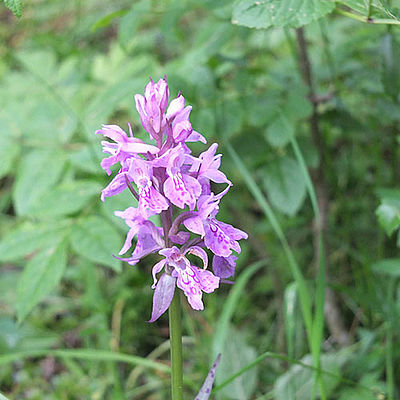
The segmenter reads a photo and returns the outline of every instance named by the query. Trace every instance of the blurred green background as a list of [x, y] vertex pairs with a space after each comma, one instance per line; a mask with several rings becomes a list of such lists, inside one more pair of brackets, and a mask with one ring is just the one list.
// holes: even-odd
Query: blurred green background
[[[169, 399], [169, 374], [131, 359], [114, 361], [115, 351], [169, 364], [167, 317], [149, 325], [152, 300], [150, 269], [158, 259], [153, 254], [133, 268], [113, 258], [122, 245], [127, 228], [113, 213], [132, 204], [129, 192], [100, 202], [100, 192], [109, 180], [99, 164], [102, 157], [100, 139], [93, 134], [103, 123], [118, 124], [125, 129], [131, 121], [135, 135], [146, 139], [132, 95], [142, 93], [150, 75], [155, 81], [166, 74], [173, 98], [180, 91], [193, 107], [191, 124], [211, 142], [217, 141], [222, 155], [222, 169], [235, 184], [221, 206], [221, 218], [250, 233], [238, 261], [236, 285], [227, 285], [205, 298], [206, 310], [194, 313], [185, 302], [184, 321], [185, 398], [194, 398], [218, 350], [224, 354], [217, 385], [265, 352], [274, 353], [216, 393], [217, 399], [311, 399], [315, 377], [312, 370], [303, 365], [311, 363], [296, 285], [278, 237], [265, 213], [264, 200], [270, 203], [313, 293], [318, 266], [318, 229], [307, 193], [306, 181], [289, 138], [294, 135], [311, 174], [321, 210], [326, 251], [327, 288], [321, 358], [327, 398], [341, 400], [397, 399], [400, 395], [399, 347], [400, 267], [397, 232], [400, 223], [399, 156], [400, 28], [395, 24], [368, 24], [339, 13], [367, 17], [365, 1], [328, 2], [303, 14], [301, 2], [293, 2], [298, 20], [267, 23], [270, 3], [261, 1], [265, 14], [249, 13], [243, 7], [251, 1], [205, 0], [115, 1], [85, 0], [26, 0], [19, 20], [0, 2], [0, 392], [10, 399], [48, 400], [93, 399]], [[394, 23], [400, 4], [373, 0], [371, 12]], [[203, 145], [192, 146], [195, 154], [205, 150]]]

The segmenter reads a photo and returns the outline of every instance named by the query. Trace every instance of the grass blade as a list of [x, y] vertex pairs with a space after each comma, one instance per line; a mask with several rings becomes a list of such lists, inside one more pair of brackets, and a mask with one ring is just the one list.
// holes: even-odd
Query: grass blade
[[109, 351], [90, 349], [61, 349], [57, 350], [46, 349], [42, 350], [32, 350], [16, 352], [0, 355], [0, 365], [11, 363], [20, 360], [31, 357], [38, 357], [51, 356], [63, 358], [72, 358], [90, 361], [104, 361], [121, 362], [133, 365], [139, 365], [145, 368], [152, 369], [169, 374], [171, 370], [170, 367], [161, 363], [144, 358], [121, 353], [117, 353]]
[[311, 335], [312, 331], [312, 321], [311, 300], [305, 280], [279, 223], [274, 212], [248, 170], [230, 143], [228, 141], [225, 145], [230, 155], [241, 173], [248, 188], [260, 206], [276, 234], [280, 241], [288, 261], [289, 267], [294, 278], [298, 286], [300, 302], [304, 321], [308, 337], [310, 349], [312, 345], [312, 339]]
[[242, 293], [246, 284], [253, 274], [259, 270], [259, 269], [267, 264], [267, 261], [261, 260], [247, 267], [246, 270], [241, 273], [229, 295], [225, 303], [215, 331], [213, 346], [213, 353], [215, 357], [222, 351], [224, 343], [225, 343], [230, 321]]

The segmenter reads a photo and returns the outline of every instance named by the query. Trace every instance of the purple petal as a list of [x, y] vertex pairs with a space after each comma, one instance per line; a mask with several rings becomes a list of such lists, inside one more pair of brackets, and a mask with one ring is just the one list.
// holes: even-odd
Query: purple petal
[[212, 388], [215, 378], [216, 375], [216, 371], [219, 365], [221, 357], [221, 354], [218, 354], [218, 355], [205, 380], [199, 392], [195, 398], [195, 400], [208, 400], [211, 393]]
[[[205, 230], [205, 235], [204, 240], [206, 247], [210, 249], [214, 254], [224, 257], [228, 257], [231, 253], [231, 246], [236, 252], [239, 245], [222, 231], [219, 226], [215, 223], [206, 221]], [[239, 249], [240, 252], [240, 246]]]
[[227, 183], [230, 185], [232, 184], [227, 178], [225, 174], [222, 172], [216, 169], [208, 169], [202, 176], [207, 178], [211, 180], [216, 183]]
[[186, 142], [197, 142], [199, 141], [205, 144], [207, 143], [207, 141], [205, 137], [198, 132], [194, 131], [192, 131], [192, 132], [186, 140]]
[[123, 145], [122, 148], [123, 151], [129, 153], [141, 153], [145, 154], [148, 152], [152, 154], [155, 154], [159, 152], [159, 148], [155, 146], [144, 143], [134, 142], [130, 142]]
[[152, 289], [156, 288], [157, 280], [156, 274], [160, 272], [166, 263], [166, 260], [164, 259], [162, 260], [161, 260], [154, 265], [152, 269], [153, 282]]
[[174, 295], [176, 283], [176, 278], [174, 278], [170, 275], [164, 273], [158, 282], [154, 292], [153, 299], [153, 306], [151, 319], [148, 321], [151, 323], [157, 320], [169, 307]]
[[140, 116], [141, 121], [143, 128], [149, 133], [153, 132], [152, 131], [150, 125], [148, 121], [148, 117], [145, 111], [145, 100], [143, 96], [138, 94], [134, 96], [136, 105], [136, 108]]
[[190, 113], [192, 109], [192, 106], [187, 106], [177, 114], [173, 122], [173, 126], [174, 126], [180, 122], [188, 120], [189, 118]]
[[232, 255], [228, 257], [222, 257], [215, 255], [214, 255], [212, 264], [214, 273], [219, 277], [225, 279], [230, 277], [234, 275], [235, 271], [237, 257], [233, 255]]
[[190, 231], [201, 236], [202, 238], [205, 234], [205, 233], [202, 219], [198, 216], [194, 216], [196, 217], [189, 218], [183, 221], [184, 226]]
[[206, 293], [211, 293], [216, 289], [219, 287], [220, 278], [215, 276], [211, 272], [207, 270], [198, 269], [196, 270], [197, 274], [198, 279], [199, 277], [201, 289]]
[[179, 244], [181, 245], [185, 243], [189, 240], [190, 236], [190, 233], [188, 232], [181, 231], [174, 235], [169, 235], [169, 237], [173, 243]]
[[178, 207], [183, 209], [187, 203], [192, 211], [195, 205], [196, 199], [200, 196], [201, 192], [201, 187], [198, 181], [194, 178], [188, 175], [183, 175], [179, 172], [168, 177], [164, 184], [164, 192], [167, 197], [172, 203]]
[[220, 221], [218, 221], [218, 224], [223, 231], [229, 236], [235, 240], [246, 239], [248, 238], [248, 234], [230, 225]]
[[152, 211], [156, 214], [158, 214], [162, 211], [168, 209], [169, 205], [166, 199], [152, 186], [149, 189], [148, 193], [140, 192], [139, 203], [139, 207], [144, 212], [149, 213], [147, 212]]
[[184, 109], [185, 100], [183, 96], [179, 95], [176, 99], [172, 100], [167, 110], [166, 116], [169, 121], [170, 121], [180, 112]]
[[175, 141], [178, 142], [184, 141], [189, 137], [193, 130], [191, 123], [188, 121], [181, 121], [180, 123], [176, 124], [173, 128], [173, 136]]
[[119, 255], [123, 255], [124, 254], [129, 250], [132, 245], [132, 241], [138, 230], [138, 227], [134, 227], [136, 228], [131, 228], [128, 232], [125, 242], [122, 248], [119, 253]]
[[101, 195], [101, 199], [104, 203], [106, 197], [108, 197], [119, 194], [127, 188], [126, 180], [125, 179], [126, 173], [118, 173], [109, 184], [107, 187], [102, 190]]
[[96, 131], [96, 134], [101, 134], [115, 141], [116, 142], [124, 142], [128, 137], [126, 133], [119, 126], [115, 125], [104, 125], [103, 124], [102, 129]]
[[188, 266], [184, 269], [176, 268], [175, 270], [178, 275], [177, 282], [177, 286], [182, 289], [187, 298], [189, 303], [194, 310], [203, 310], [204, 306], [202, 300], [202, 293], [201, 288], [200, 281], [197, 275], [196, 268], [192, 266]]
[[192, 246], [186, 250], [184, 254], [189, 253], [189, 254], [193, 254], [202, 259], [203, 263], [203, 268], [206, 269], [208, 265], [208, 256], [204, 249], [198, 246]]

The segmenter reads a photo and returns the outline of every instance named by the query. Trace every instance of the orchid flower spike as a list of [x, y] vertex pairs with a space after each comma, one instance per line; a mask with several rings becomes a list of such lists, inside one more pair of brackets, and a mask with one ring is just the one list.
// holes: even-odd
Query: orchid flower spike
[[[241, 249], [238, 240], [247, 239], [247, 233], [216, 219], [221, 201], [232, 185], [224, 173], [219, 170], [221, 163], [221, 154], [216, 154], [218, 145], [214, 143], [196, 158], [187, 144], [193, 142], [207, 143], [205, 137], [194, 130], [189, 120], [192, 107], [185, 104], [185, 98], [180, 94], [168, 104], [170, 92], [166, 77], [155, 83], [152, 79], [145, 88], [144, 95], [135, 95], [136, 106], [143, 128], [149, 135], [149, 143], [134, 137], [129, 124], [129, 135], [117, 125], [104, 125], [97, 133], [111, 140], [102, 142], [103, 151], [109, 155], [100, 164], [109, 176], [112, 165], [119, 164], [120, 168], [107, 187], [102, 190], [101, 197], [102, 201], [129, 188], [139, 205], [114, 213], [124, 220], [129, 229], [118, 258], [132, 265], [139, 263], [142, 258], [152, 253], [157, 253], [163, 258], [152, 268], [154, 294], [151, 322], [157, 320], [170, 306], [176, 287], [183, 291], [191, 307], [196, 310], [204, 310], [202, 293], [211, 293], [220, 286], [221, 281], [234, 275], [237, 257], [233, 252], [240, 253]], [[157, 226], [149, 219], [155, 215], [160, 215], [163, 226]], [[213, 253], [212, 272], [208, 269], [208, 252]], [[192, 264], [191, 254], [199, 259], [200, 263]], [[214, 194], [211, 184], [222, 187]], [[130, 250], [130, 255], [125, 255]]]

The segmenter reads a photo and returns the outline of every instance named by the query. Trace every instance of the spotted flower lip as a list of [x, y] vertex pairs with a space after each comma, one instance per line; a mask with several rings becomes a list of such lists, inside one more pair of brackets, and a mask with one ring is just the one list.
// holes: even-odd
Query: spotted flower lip
[[[176, 284], [184, 293], [193, 309], [198, 310], [203, 310], [204, 306], [202, 300], [202, 292], [209, 293], [213, 292], [219, 285], [220, 278], [215, 276], [208, 270], [199, 268], [191, 264], [186, 257], [186, 253], [192, 253], [200, 256], [205, 264], [207, 255], [203, 249], [199, 248], [191, 247], [187, 249], [182, 253], [176, 246], [160, 250], [159, 253], [165, 257], [165, 259], [156, 264], [153, 268], [153, 276], [154, 282], [152, 287], [156, 289], [160, 282], [157, 281], [156, 275], [167, 265], [173, 270], [168, 274], [177, 279]], [[153, 320], [157, 314], [158, 309], [153, 307], [153, 314], [151, 320]]]
[[[205, 137], [194, 130], [190, 120], [191, 106], [184, 103], [185, 99], [181, 93], [168, 104], [170, 92], [165, 76], [155, 83], [152, 79], [145, 87], [144, 95], [135, 94], [135, 102], [143, 128], [149, 135], [150, 143], [134, 137], [129, 124], [129, 135], [117, 125], [104, 125], [96, 132], [111, 141], [102, 141], [103, 150], [108, 156], [100, 164], [109, 176], [113, 165], [120, 164], [120, 168], [111, 181], [101, 192], [101, 201], [129, 189], [135, 197], [137, 206], [114, 212], [116, 216], [124, 220], [129, 229], [124, 243], [117, 258], [135, 266], [147, 255], [155, 253], [162, 257], [152, 268], [154, 296], [151, 322], [155, 321], [168, 309], [177, 288], [182, 290], [192, 308], [196, 310], [204, 310], [203, 294], [215, 291], [225, 279], [234, 276], [237, 256], [233, 254], [241, 252], [239, 240], [248, 238], [246, 233], [217, 219], [221, 201], [233, 184], [220, 169], [222, 154], [216, 154], [218, 146], [215, 142], [196, 158], [187, 144], [194, 142], [207, 143]], [[212, 264], [213, 272], [209, 271], [208, 251], [214, 254]], [[214, 193], [211, 184], [224, 187]], [[158, 215], [162, 226], [155, 225]], [[125, 256], [131, 250], [131, 255]]]

